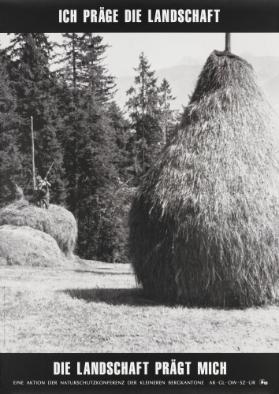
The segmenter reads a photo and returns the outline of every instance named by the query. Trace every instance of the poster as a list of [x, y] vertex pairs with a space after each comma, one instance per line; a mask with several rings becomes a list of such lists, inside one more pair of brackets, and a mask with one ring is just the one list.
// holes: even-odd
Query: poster
[[134, 393], [274, 394], [279, 392], [278, 236], [279, 178], [279, 132], [276, 127], [279, 110], [279, 6], [276, 1], [250, 0], [232, 2], [201, 0], [151, 1], [1, 0], [0, 5], [0, 384], [0, 393]]

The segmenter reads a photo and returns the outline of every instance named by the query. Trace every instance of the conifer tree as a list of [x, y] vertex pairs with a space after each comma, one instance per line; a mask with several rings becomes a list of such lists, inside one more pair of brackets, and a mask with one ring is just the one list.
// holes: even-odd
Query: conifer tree
[[34, 119], [35, 149], [35, 157], [37, 174], [45, 176], [52, 162], [54, 162], [53, 170], [48, 177], [52, 185], [52, 201], [59, 203], [65, 201], [65, 184], [63, 162], [63, 153], [59, 138], [59, 126], [60, 122], [57, 110], [57, 103], [55, 91], [56, 80], [50, 70], [49, 60], [51, 55], [51, 46], [45, 34], [41, 33], [21, 33], [15, 35], [8, 51], [12, 61], [9, 68], [12, 84], [17, 96], [17, 106], [16, 111], [20, 119], [20, 149], [24, 156], [24, 165], [25, 171], [24, 175], [25, 181], [31, 180], [31, 162], [30, 119], [32, 115]]
[[7, 60], [5, 53], [1, 50], [0, 57], [0, 185], [1, 183], [0, 192], [0, 207], [8, 203], [12, 198], [14, 182], [19, 182], [22, 168], [21, 163], [21, 156], [18, 147], [18, 129], [19, 125], [16, 113], [15, 114], [16, 101], [11, 88], [7, 70], [6, 71]]
[[76, 90], [78, 86], [78, 77], [77, 69], [80, 69], [81, 65], [81, 58], [79, 55], [79, 50], [81, 35], [77, 33], [74, 32], [70, 33], [62, 33], [63, 40], [63, 44], [56, 44], [56, 46], [62, 49], [62, 53], [56, 61], [55, 63], [62, 65], [56, 70], [62, 72], [63, 80], [74, 90]]
[[79, 229], [78, 251], [81, 256], [88, 258], [108, 259], [112, 252], [111, 235], [113, 231], [113, 224], [108, 212], [113, 200], [114, 191], [118, 182], [117, 162], [118, 150], [113, 122], [110, 117], [112, 113], [109, 102], [112, 96], [114, 87], [114, 79], [109, 74], [103, 63], [106, 47], [102, 42], [102, 37], [87, 33], [79, 36], [65, 35], [64, 49], [67, 56], [64, 59], [64, 68], [65, 76], [71, 97], [65, 118], [65, 123], [67, 132], [65, 146], [65, 164], [69, 184], [68, 203], [78, 219]]
[[145, 115], [153, 116], [158, 113], [158, 109], [159, 99], [158, 94], [157, 79], [155, 76], [155, 71], [151, 70], [151, 66], [143, 52], [139, 57], [139, 65], [135, 70], [137, 74], [134, 80], [135, 85], [127, 91], [127, 95], [130, 96], [127, 102], [127, 106], [130, 111], [130, 115], [133, 120], [136, 121]]
[[117, 168], [118, 173], [119, 177], [121, 183], [130, 184], [131, 180], [131, 163], [129, 155], [128, 145], [130, 134], [130, 126], [128, 120], [124, 118], [123, 112], [121, 110], [118, 106], [114, 100], [108, 107], [107, 116], [108, 116], [113, 135], [113, 144], [115, 148], [115, 156], [114, 163]]
[[164, 78], [159, 88], [159, 94], [160, 116], [160, 124], [162, 132], [162, 142], [164, 146], [169, 139], [169, 135], [174, 126], [175, 120], [175, 113], [171, 106], [172, 101], [176, 99], [172, 94], [171, 88], [169, 82]]
[[108, 71], [104, 63], [105, 55], [108, 45], [104, 44], [101, 36], [90, 33], [84, 33], [81, 38], [81, 49], [83, 53], [83, 59], [81, 71], [81, 82], [89, 91], [89, 92], [94, 94], [95, 99], [101, 104], [105, 104], [112, 99], [115, 89], [115, 79]]
[[127, 102], [127, 106], [130, 115], [132, 126], [135, 132], [131, 142], [132, 154], [134, 158], [134, 165], [136, 185], [142, 175], [147, 171], [160, 148], [162, 143], [162, 134], [160, 124], [160, 103], [159, 90], [157, 84], [157, 79], [155, 76], [155, 72], [151, 70], [151, 66], [143, 53], [141, 53], [139, 59], [139, 65], [135, 70], [137, 74], [134, 80], [134, 86], [127, 91], [129, 98]]
[[103, 104], [112, 99], [115, 87], [114, 77], [110, 75], [104, 63], [105, 55], [108, 45], [104, 44], [101, 36], [90, 33], [64, 33], [63, 36], [64, 40], [62, 45], [59, 46], [64, 50], [57, 63], [62, 64], [63, 77], [74, 90], [79, 89], [86, 89], [90, 92], [94, 91], [94, 95], [96, 100]]
[[118, 181], [115, 186], [112, 198], [111, 203], [108, 207], [107, 218], [110, 220], [107, 220], [107, 232], [110, 238], [104, 237], [110, 246], [110, 250], [109, 261], [114, 262], [128, 263], [129, 261], [128, 245], [129, 231], [129, 213], [131, 201], [135, 191], [133, 187], [133, 175], [131, 158], [129, 154], [129, 143], [130, 132], [129, 123], [123, 116], [121, 111], [115, 102], [112, 102], [109, 108], [109, 116], [110, 122], [116, 141], [116, 152], [114, 161], [117, 171], [118, 177]]

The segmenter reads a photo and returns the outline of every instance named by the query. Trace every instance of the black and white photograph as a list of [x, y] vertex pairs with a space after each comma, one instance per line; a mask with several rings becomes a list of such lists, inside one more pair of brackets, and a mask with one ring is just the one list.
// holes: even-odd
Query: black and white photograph
[[2, 315], [1, 348], [8, 352], [277, 352], [279, 347], [278, 283], [279, 271], [278, 217], [279, 213], [279, 34], [203, 33], [156, 34], [34, 33], [1, 34], [1, 111], [0, 124], [1, 136], [0, 243]]

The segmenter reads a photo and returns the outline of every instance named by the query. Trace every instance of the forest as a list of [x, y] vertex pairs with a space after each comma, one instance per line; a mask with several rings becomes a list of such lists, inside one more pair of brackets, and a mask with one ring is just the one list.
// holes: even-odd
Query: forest
[[64, 206], [73, 213], [78, 223], [78, 239], [76, 252], [81, 258], [122, 263], [128, 262], [128, 219], [131, 201], [137, 189], [139, 182], [177, 128], [180, 116], [172, 110], [173, 95], [168, 80], [159, 81], [144, 53], [139, 53], [139, 60], [134, 70], [134, 83], [127, 92], [125, 112], [118, 106], [114, 98], [117, 87], [112, 70], [108, 70], [105, 64], [107, 45], [101, 36], [93, 33], [65, 33], [61, 44], [52, 42], [45, 33], [22, 33], [10, 35], [10, 44], [0, 51], [0, 207], [5, 206], [13, 199], [16, 185], [22, 187], [26, 195], [32, 193], [32, 165], [30, 120], [33, 116], [36, 174], [45, 177], [53, 162], [54, 164], [48, 176], [51, 187], [51, 202]]

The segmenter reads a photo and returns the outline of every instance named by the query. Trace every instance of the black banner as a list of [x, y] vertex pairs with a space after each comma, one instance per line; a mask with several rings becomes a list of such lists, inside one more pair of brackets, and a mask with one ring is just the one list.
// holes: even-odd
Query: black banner
[[131, 1], [125, 0], [118, 2], [111, 0], [94, 1], [88, 0], [0, 0], [0, 32], [63, 32], [67, 31], [86, 32], [196, 32], [279, 32], [279, 2], [275, 0], [239, 0], [235, 1], [225, 0], [213, 0], [209, 2], [204, 0], [175, 0], [171, 1], [161, 0], [139, 0]]
[[84, 391], [112, 393], [120, 390], [126, 393], [150, 393], [154, 391], [178, 393], [240, 393], [275, 394], [279, 392], [279, 355], [273, 354], [179, 354], [113, 354], [1, 354], [0, 359], [1, 376], [0, 387], [0, 392], [7, 393], [51, 392]]

